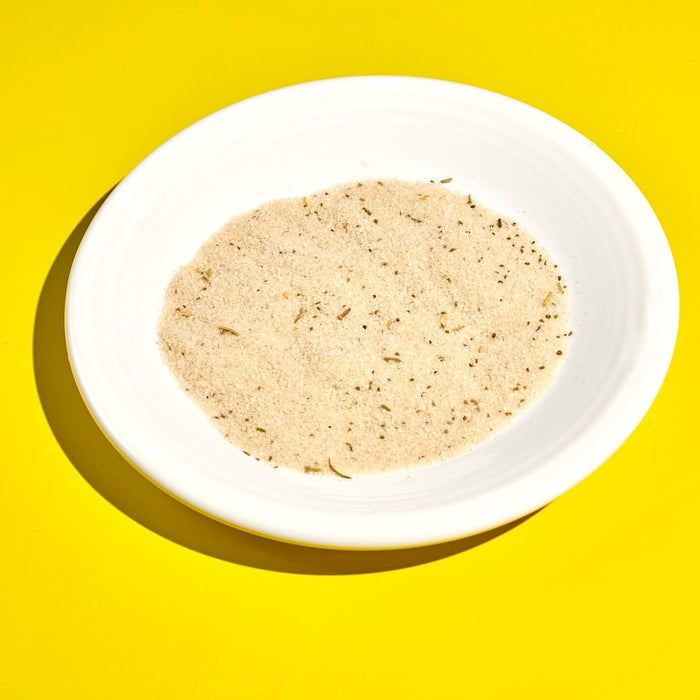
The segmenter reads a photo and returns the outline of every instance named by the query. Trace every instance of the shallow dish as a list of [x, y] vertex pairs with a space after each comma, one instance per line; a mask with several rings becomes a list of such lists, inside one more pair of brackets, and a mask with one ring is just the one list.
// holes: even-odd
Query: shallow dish
[[[418, 78], [374, 76], [327, 80], [280, 89], [230, 106], [194, 124], [157, 149], [120, 183], [99, 211], [84, 238], [72, 267], [67, 299], [66, 328], [70, 360], [79, 387], [92, 414], [116, 447], [144, 474], [179, 499], [220, 520], [274, 538], [324, 547], [373, 549], [416, 546], [459, 538], [504, 524], [541, 507], [579, 482], [613, 453], [641, 420], [661, 385], [673, 352], [678, 322], [678, 288], [672, 257], [661, 226], [641, 193], [620, 168], [589, 140], [550, 116], [507, 97], [459, 84]], [[421, 182], [452, 177], [450, 188], [469, 194], [528, 228], [557, 260], [568, 283], [574, 332], [563, 366], [546, 394], [502, 432], [467, 454], [431, 467], [349, 480], [305, 475], [260, 465], [227, 442], [179, 386], [161, 360], [155, 332], [166, 286], [174, 273], [229, 218], [274, 198], [300, 196], [343, 181], [393, 177]]]

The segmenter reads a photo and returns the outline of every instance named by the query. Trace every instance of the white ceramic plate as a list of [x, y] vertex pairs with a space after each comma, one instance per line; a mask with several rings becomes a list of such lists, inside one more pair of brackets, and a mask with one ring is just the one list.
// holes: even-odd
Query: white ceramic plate
[[[315, 82], [274, 91], [228, 107], [194, 124], [152, 153], [114, 190], [93, 221], [76, 256], [69, 283], [66, 317], [69, 352], [77, 383], [94, 417], [114, 444], [137, 468], [173, 495], [217, 519], [278, 539], [337, 548], [395, 548], [452, 540], [503, 524], [537, 509], [576, 484], [610, 456], [639, 423], [660, 387], [672, 354], [678, 322], [678, 290], [674, 266], [665, 236], [649, 204], [624, 172], [591, 142], [552, 117], [512, 99], [464, 85], [409, 77], [357, 77]], [[348, 480], [304, 475], [259, 465], [227, 442], [183, 392], [160, 358], [156, 337], [157, 321], [167, 283], [175, 272], [229, 218], [274, 198], [305, 195], [333, 184], [364, 178], [395, 178], [418, 181], [453, 177], [450, 186], [509, 216], [530, 229], [558, 261], [570, 286], [574, 333], [563, 367], [547, 394], [505, 430], [469, 454], [418, 470]]]

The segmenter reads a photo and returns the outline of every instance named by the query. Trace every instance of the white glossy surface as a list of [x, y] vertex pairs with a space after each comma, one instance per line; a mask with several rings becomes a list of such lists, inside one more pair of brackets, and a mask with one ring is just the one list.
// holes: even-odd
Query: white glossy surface
[[[418, 78], [359, 77], [309, 83], [268, 93], [227, 108], [193, 125], [156, 150], [117, 187], [94, 218], [76, 257], [70, 279], [66, 315], [68, 346], [75, 377], [92, 413], [116, 446], [147, 476], [179, 498], [221, 520], [272, 537], [315, 545], [348, 548], [404, 547], [453, 539], [504, 524], [545, 504], [587, 476], [623, 442], [644, 415], [661, 384], [671, 358], [678, 322], [678, 292], [674, 266], [665, 236], [648, 203], [623, 171], [591, 142], [553, 118], [512, 99], [467, 86]], [[228, 443], [179, 387], [162, 362], [156, 340], [156, 326], [165, 288], [173, 273], [230, 217], [271, 199], [307, 194], [332, 184], [373, 177], [424, 181], [453, 177], [450, 188], [467, 193], [529, 228], [557, 259], [570, 287], [574, 334], [562, 370], [546, 395], [508, 428], [470, 454], [419, 470], [349, 480], [302, 475], [259, 465]]]

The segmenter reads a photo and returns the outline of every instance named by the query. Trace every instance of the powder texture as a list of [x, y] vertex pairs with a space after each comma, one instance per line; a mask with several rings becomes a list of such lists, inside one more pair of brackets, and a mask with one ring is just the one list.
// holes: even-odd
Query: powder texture
[[273, 465], [333, 476], [354, 476], [427, 464], [470, 449], [510, 422], [544, 392], [564, 354], [569, 328], [565, 284], [556, 265], [532, 236], [507, 217], [497, 214], [440, 184], [417, 184], [388, 179], [340, 185], [302, 198], [275, 201], [231, 220], [200, 249], [193, 261], [178, 271], [168, 287], [159, 326], [159, 338], [164, 359], [183, 387], [229, 440], [248, 454]]

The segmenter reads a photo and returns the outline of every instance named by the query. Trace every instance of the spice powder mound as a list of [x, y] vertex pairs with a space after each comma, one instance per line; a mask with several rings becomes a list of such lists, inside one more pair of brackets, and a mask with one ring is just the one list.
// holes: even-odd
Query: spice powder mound
[[338, 185], [302, 198], [273, 201], [231, 220], [199, 250], [193, 261], [178, 271], [167, 290], [158, 330], [163, 358], [182, 386], [231, 442], [260, 461], [305, 472], [347, 477], [425, 465], [468, 450], [507, 424], [544, 392], [562, 359], [570, 336], [566, 284], [550, 255], [520, 225], [437, 183], [419, 184], [390, 180]]

